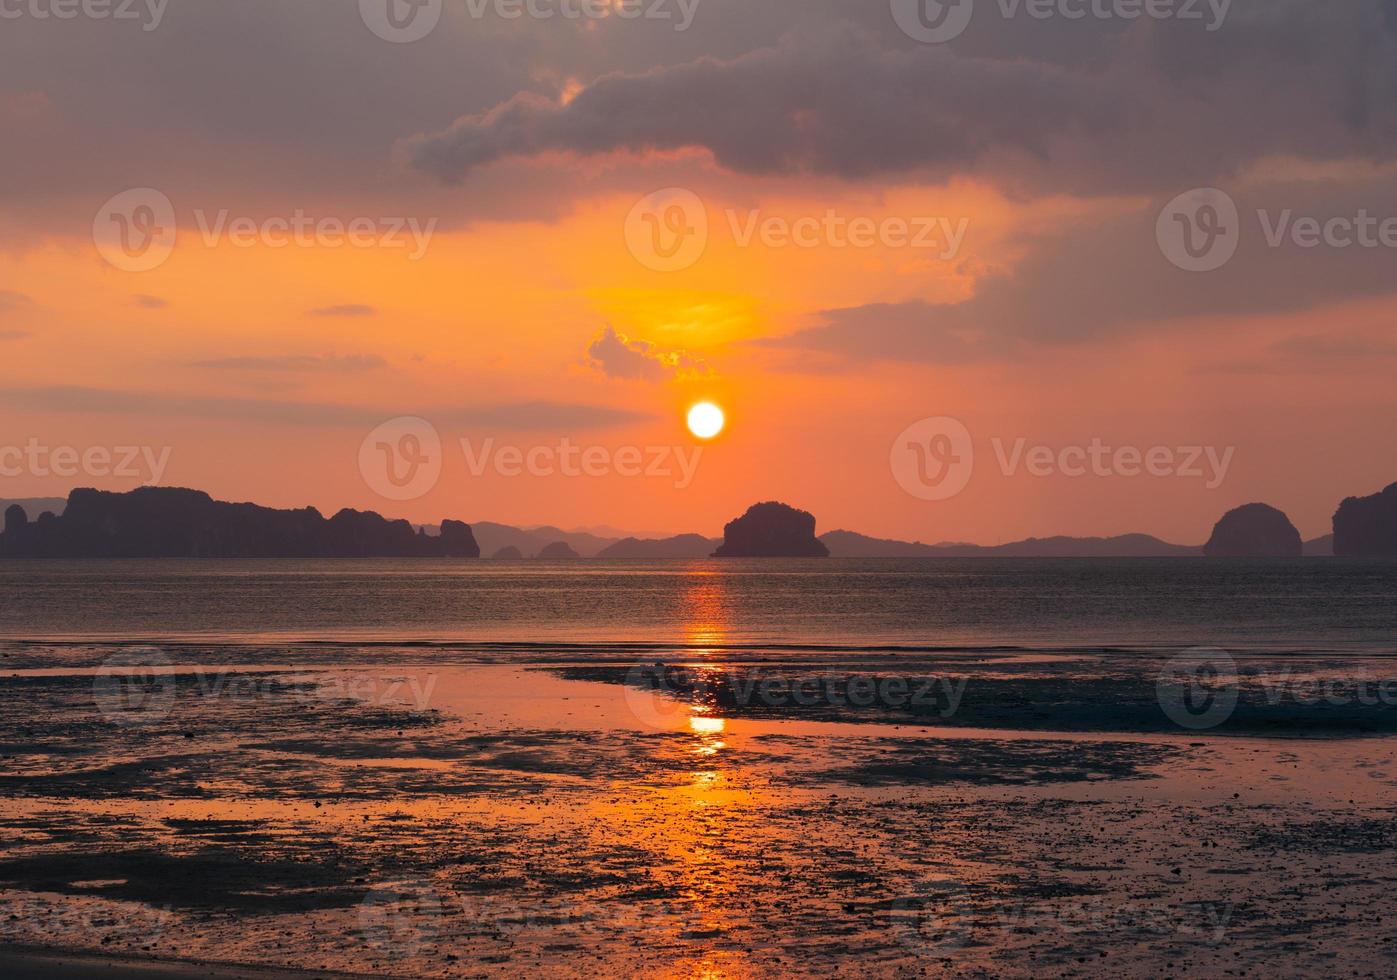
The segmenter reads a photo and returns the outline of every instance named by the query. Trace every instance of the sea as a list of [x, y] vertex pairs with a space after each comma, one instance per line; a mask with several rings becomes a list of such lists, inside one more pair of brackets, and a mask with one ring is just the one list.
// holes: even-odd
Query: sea
[[1397, 561], [1331, 559], [1245, 560], [1165, 559], [937, 559], [720, 560], [515, 562], [400, 560], [342, 561], [13, 561], [0, 564], [0, 638], [14, 640], [148, 640], [478, 643], [518, 648], [522, 657], [534, 648], [607, 649], [619, 643], [690, 649], [737, 647], [964, 649], [1147, 649], [1210, 646], [1257, 650], [1389, 651], [1397, 648]]
[[350, 561], [13, 561], [0, 563], [0, 972], [27, 976], [64, 959], [99, 977], [142, 967], [170, 977], [766, 977], [1397, 976], [1397, 561], [1317, 559], [1260, 561], [1189, 559], [1050, 560]]

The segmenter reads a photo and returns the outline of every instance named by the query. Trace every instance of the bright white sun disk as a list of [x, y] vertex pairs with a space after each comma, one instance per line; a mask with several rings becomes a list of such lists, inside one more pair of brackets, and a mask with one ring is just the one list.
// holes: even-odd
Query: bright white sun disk
[[725, 417], [723, 411], [716, 405], [710, 402], [703, 402], [693, 406], [689, 411], [687, 420], [690, 431], [697, 437], [703, 439], [710, 439], [716, 437], [723, 429], [725, 425]]

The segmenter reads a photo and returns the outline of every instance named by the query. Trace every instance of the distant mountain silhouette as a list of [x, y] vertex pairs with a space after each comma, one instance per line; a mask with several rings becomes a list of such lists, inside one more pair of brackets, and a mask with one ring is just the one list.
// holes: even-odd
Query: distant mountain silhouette
[[66, 498], [24, 498], [20, 499], [0, 499], [0, 515], [13, 506], [18, 506], [22, 508], [30, 521], [37, 521], [42, 514], [47, 512], [57, 516], [62, 513], [66, 505]]
[[615, 543], [616, 539], [602, 537], [588, 532], [569, 532], [556, 527], [546, 526], [534, 528], [523, 528], [486, 521], [480, 521], [472, 524], [472, 530], [483, 554], [493, 554], [502, 548], [512, 546], [518, 549], [522, 555], [535, 555], [550, 543], [563, 540], [580, 556], [591, 557]]
[[520, 560], [524, 557], [518, 548], [512, 545], [508, 545], [494, 552], [491, 556], [491, 560]]
[[1397, 557], [1397, 482], [1377, 494], [1363, 498], [1349, 497], [1342, 502], [1333, 518], [1334, 538], [1334, 553], [1339, 556], [1366, 557]]
[[672, 537], [657, 539], [624, 538], [602, 550], [596, 557], [608, 559], [692, 559], [709, 557], [723, 542], [719, 539], [710, 539], [697, 534], [685, 534]]
[[728, 523], [725, 528], [723, 544], [713, 553], [713, 557], [829, 557], [829, 548], [815, 536], [816, 521], [814, 515], [779, 502], [764, 502], [752, 506], [740, 517]]
[[405, 520], [388, 520], [375, 513], [343, 509], [327, 521], [316, 509], [279, 510], [252, 504], [215, 501], [206, 493], [190, 489], [143, 487], [125, 494], [77, 488], [70, 495], [61, 517], [46, 515], [31, 523], [24, 508], [12, 505], [5, 513], [4, 533], [0, 537], [0, 557], [235, 558], [280, 558], [479, 557], [479, 549], [468, 526], [461, 522], [445, 520], [437, 537], [416, 530]]
[[1252, 503], [1231, 510], [1222, 517], [1215, 526], [1211, 538], [1204, 547], [1204, 553], [1210, 557], [1300, 557], [1303, 553], [1303, 543], [1298, 531], [1283, 512], [1266, 504]]
[[556, 541], [548, 544], [535, 556], [540, 560], [555, 560], [576, 559], [580, 557], [576, 551], [565, 541]]
[[892, 558], [899, 557], [953, 558], [958, 557], [1184, 557], [1202, 555], [1201, 547], [1170, 544], [1152, 536], [1141, 534], [1130, 534], [1106, 538], [1080, 538], [1066, 537], [1036, 538], [995, 546], [983, 546], [968, 544], [928, 544], [871, 538], [851, 531], [839, 530], [820, 536], [834, 557]]

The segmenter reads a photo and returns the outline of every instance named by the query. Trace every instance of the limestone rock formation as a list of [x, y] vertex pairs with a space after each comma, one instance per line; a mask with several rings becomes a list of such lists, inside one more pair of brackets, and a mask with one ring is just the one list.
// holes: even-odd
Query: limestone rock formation
[[1361, 498], [1348, 498], [1342, 502], [1333, 519], [1335, 555], [1349, 557], [1397, 557], [1397, 482], [1377, 494]]
[[206, 493], [189, 489], [145, 487], [126, 493], [74, 489], [61, 517], [46, 513], [35, 523], [22, 522], [23, 512], [6, 511], [6, 531], [0, 538], [0, 556], [43, 558], [295, 558], [478, 557], [479, 551], [469, 527], [457, 521], [443, 522], [441, 536], [428, 536], [404, 520], [389, 520], [373, 512], [342, 510], [327, 521], [316, 509], [280, 510], [251, 504], [215, 501]]
[[1266, 504], [1252, 503], [1229, 511], [1215, 525], [1211, 538], [1204, 547], [1204, 554], [1210, 557], [1300, 557], [1303, 552], [1303, 543], [1299, 532], [1283, 512]]
[[816, 520], [813, 515], [778, 502], [765, 502], [754, 505], [742, 516], [727, 524], [724, 533], [724, 543], [714, 552], [713, 557], [828, 557], [829, 549], [815, 535]]

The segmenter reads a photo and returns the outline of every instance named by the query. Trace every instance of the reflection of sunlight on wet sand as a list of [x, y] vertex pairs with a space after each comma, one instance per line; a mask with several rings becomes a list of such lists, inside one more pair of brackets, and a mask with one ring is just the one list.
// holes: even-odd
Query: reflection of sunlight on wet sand
[[692, 732], [701, 735], [709, 735], [720, 734], [726, 730], [726, 720], [721, 718], [702, 716], [694, 716], [689, 719], [689, 725]]

